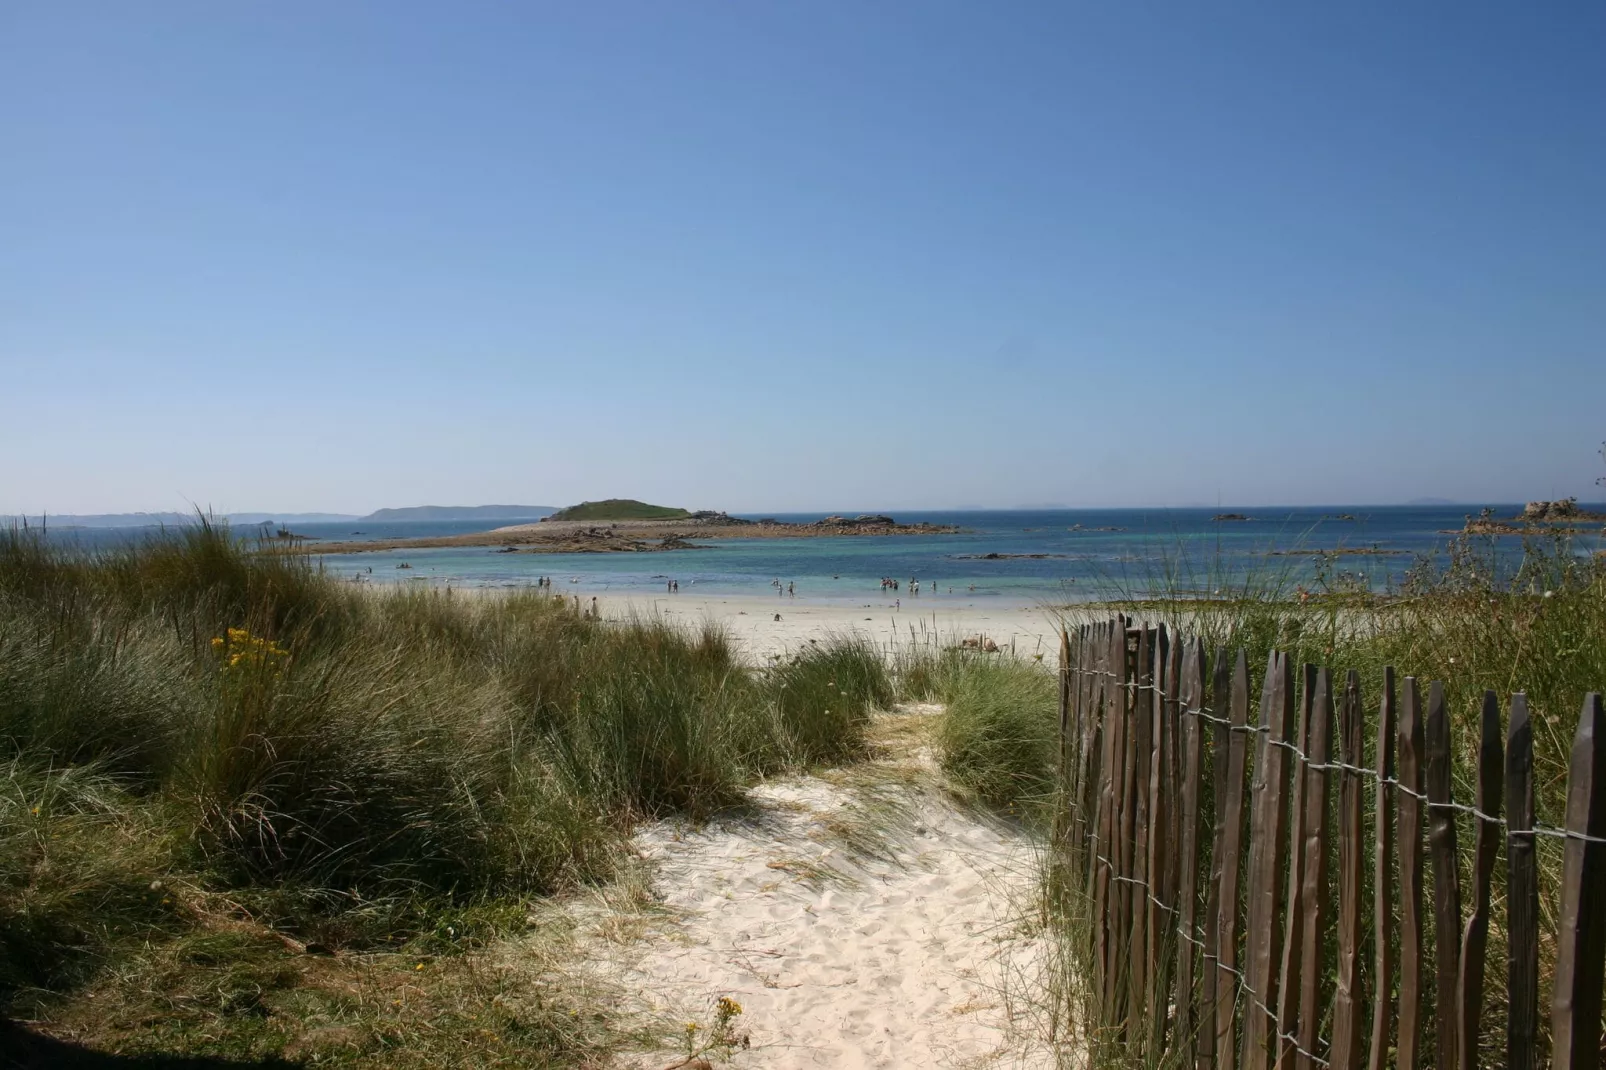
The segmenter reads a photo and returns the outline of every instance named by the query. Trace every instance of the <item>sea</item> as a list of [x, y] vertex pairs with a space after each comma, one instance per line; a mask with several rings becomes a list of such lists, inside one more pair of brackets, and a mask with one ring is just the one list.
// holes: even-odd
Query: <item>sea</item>
[[[1194, 509], [1084, 509], [894, 512], [897, 521], [957, 526], [957, 534], [766, 539], [698, 539], [699, 549], [646, 553], [540, 554], [475, 547], [391, 550], [315, 556], [318, 566], [355, 583], [519, 589], [550, 576], [553, 589], [569, 593], [656, 594], [677, 580], [681, 597], [774, 597], [777, 583], [811, 600], [850, 604], [879, 592], [882, 578], [896, 579], [905, 598], [917, 579], [923, 595], [955, 596], [996, 605], [1052, 604], [1151, 595], [1223, 596], [1248, 587], [1274, 586], [1287, 593], [1346, 585], [1382, 592], [1399, 587], [1411, 569], [1443, 568], [1452, 536], [1479, 507], [1450, 505]], [[307, 523], [293, 529], [309, 540], [359, 541], [472, 533], [505, 525], [499, 520]], [[49, 538], [91, 549], [149, 536], [154, 529], [51, 530]], [[1474, 538], [1473, 545], [1508, 574], [1522, 558], [1525, 542], [1519, 535]], [[1567, 550], [1582, 555], [1606, 549], [1599, 533], [1568, 539]], [[764, 514], [783, 521], [810, 522], [828, 514]], [[1494, 517], [1516, 516], [1521, 504], [1492, 504]], [[234, 529], [248, 536], [270, 528], [265, 526]], [[1334, 550], [1367, 550], [1366, 554], [1322, 554]], [[1230, 513], [1247, 519], [1218, 519]]]

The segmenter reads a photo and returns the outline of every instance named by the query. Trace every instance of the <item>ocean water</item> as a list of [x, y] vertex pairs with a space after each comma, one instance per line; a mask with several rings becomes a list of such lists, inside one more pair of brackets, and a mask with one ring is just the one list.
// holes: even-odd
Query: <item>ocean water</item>
[[[1249, 521], [1215, 521], [1215, 509], [899, 512], [899, 521], [959, 525], [961, 532], [950, 535], [818, 538], [697, 540], [705, 549], [639, 554], [557, 554], [497, 553], [492, 547], [448, 548], [322, 556], [324, 568], [364, 582], [438, 584], [473, 587], [518, 587], [552, 576], [554, 590], [591, 593], [663, 593], [668, 579], [679, 580], [681, 595], [774, 597], [774, 583], [795, 584], [799, 597], [852, 603], [880, 592], [881, 577], [898, 578], [908, 599], [908, 580], [918, 578], [922, 593], [1023, 604], [1088, 600], [1166, 588], [1205, 593], [1239, 586], [1250, 573], [1275, 573], [1289, 589], [1345, 578], [1381, 590], [1397, 583], [1407, 569], [1442, 558], [1448, 534], [1463, 525], [1469, 507], [1333, 507], [1301, 509], [1238, 509]], [[305, 525], [301, 533], [322, 538], [381, 538], [484, 530], [484, 523], [438, 523], [407, 525]], [[1342, 548], [1392, 549], [1397, 554], [1328, 559], [1286, 551]], [[1509, 568], [1522, 555], [1520, 537], [1481, 540]], [[1573, 541], [1578, 553], [1602, 548], [1601, 538], [1586, 535]], [[810, 522], [825, 514], [782, 514], [777, 519]], [[1514, 516], [1520, 505], [1495, 505], [1496, 516]]]
[[[896, 596], [909, 598], [908, 580], [918, 578], [923, 594], [1016, 604], [1078, 601], [1171, 589], [1202, 593], [1230, 590], [1252, 573], [1275, 573], [1289, 589], [1345, 578], [1381, 590], [1397, 583], [1408, 568], [1442, 559], [1449, 532], [1460, 528], [1472, 506], [1233, 509], [1251, 520], [1215, 521], [1216, 509], [895, 512], [898, 521], [958, 525], [955, 535], [697, 540], [705, 549], [653, 553], [575, 554], [500, 553], [481, 546], [317, 556], [323, 568], [353, 581], [485, 587], [522, 587], [552, 576], [554, 589], [570, 593], [662, 594], [669, 579], [679, 580], [682, 595], [775, 597], [774, 581], [795, 584], [799, 597], [849, 603], [880, 593], [879, 580], [891, 576], [904, 584]], [[300, 524], [295, 531], [314, 539], [354, 541], [463, 534], [501, 525], [496, 521]], [[51, 538], [92, 549], [150, 535], [152, 529], [52, 530]], [[1479, 540], [1507, 568], [1521, 559], [1522, 539], [1510, 536]], [[1323, 559], [1286, 551], [1376, 547], [1396, 554]], [[1574, 538], [1572, 547], [1581, 554], [1602, 549], [1600, 536]], [[779, 514], [779, 520], [811, 522], [826, 514]], [[1520, 505], [1493, 505], [1495, 516], [1515, 516]]]

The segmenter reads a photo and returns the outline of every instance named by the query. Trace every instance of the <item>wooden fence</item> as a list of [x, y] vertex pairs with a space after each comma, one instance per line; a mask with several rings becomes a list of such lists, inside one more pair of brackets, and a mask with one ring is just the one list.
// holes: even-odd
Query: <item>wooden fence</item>
[[[1336, 695], [1332, 671], [1271, 654], [1253, 722], [1247, 657], [1218, 648], [1209, 658], [1200, 641], [1119, 618], [1063, 634], [1060, 655], [1064, 873], [1087, 898], [1091, 922], [1086, 954], [1099, 1035], [1125, 1045], [1152, 1065], [1235, 1068], [1457, 1068], [1546, 1065], [1541, 1045], [1539, 836], [1559, 838], [1564, 858], [1558, 917], [1550, 989], [1550, 1064], [1560, 1068], [1595, 1067], [1599, 1061], [1603, 972], [1606, 968], [1606, 723], [1599, 694], [1587, 696], [1572, 747], [1564, 828], [1535, 822], [1532, 731], [1523, 694], [1512, 695], [1506, 731], [1495, 693], [1484, 696], [1473, 801], [1452, 799], [1451, 730], [1442, 687], [1386, 672], [1381, 695], [1363, 697], [1357, 673], [1349, 672]], [[1482, 1031], [1492, 886], [1504, 846], [1505, 1028], [1504, 1057]], [[1457, 817], [1473, 829], [1471, 880], [1463, 888], [1458, 865]], [[1376, 725], [1375, 761], [1366, 763], [1363, 733], [1368, 720]]]

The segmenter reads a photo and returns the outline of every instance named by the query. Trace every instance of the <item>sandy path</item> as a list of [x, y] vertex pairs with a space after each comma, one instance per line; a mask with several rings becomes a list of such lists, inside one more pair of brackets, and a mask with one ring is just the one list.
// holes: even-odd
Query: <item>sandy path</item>
[[[780, 779], [755, 788], [750, 811], [698, 828], [664, 822], [641, 830], [635, 843], [651, 868], [651, 886], [662, 912], [628, 941], [614, 940], [593, 953], [610, 957], [618, 980], [641, 996], [651, 1011], [701, 1023], [696, 1036], [707, 1037], [715, 999], [728, 995], [744, 1007], [732, 1034], [749, 1045], [733, 1051], [730, 1066], [778, 1068], [882, 1068], [1050, 1066], [1048, 1056], [1034, 1052], [1013, 977], [1037, 969], [1042, 953], [1030, 905], [1035, 883], [1032, 845], [1017, 829], [957, 808], [937, 789], [928, 753], [912, 744], [929, 708], [916, 707], [890, 729], [904, 738], [903, 754], [833, 776]], [[663, 1067], [677, 1061], [672, 1052], [640, 1059], [641, 1067]]]

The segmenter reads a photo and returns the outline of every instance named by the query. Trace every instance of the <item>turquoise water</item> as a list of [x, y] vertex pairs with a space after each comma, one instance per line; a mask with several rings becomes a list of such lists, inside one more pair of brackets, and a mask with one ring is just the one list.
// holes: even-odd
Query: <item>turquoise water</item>
[[[682, 595], [773, 597], [775, 580], [795, 584], [799, 597], [852, 603], [878, 593], [881, 576], [903, 581], [920, 580], [923, 600], [933, 593], [1022, 604], [1051, 600], [1078, 601], [1171, 586], [1200, 592], [1232, 588], [1251, 570], [1279, 570], [1290, 588], [1346, 572], [1378, 590], [1397, 582], [1406, 569], [1440, 553], [1448, 540], [1443, 531], [1461, 528], [1470, 507], [1333, 507], [1304, 509], [1238, 509], [1249, 521], [1214, 521], [1215, 509], [1014, 511], [897, 513], [899, 521], [956, 524], [964, 530], [954, 535], [781, 539], [697, 540], [708, 549], [641, 554], [509, 554], [482, 547], [427, 549], [324, 556], [319, 559], [332, 572], [366, 581], [518, 588], [550, 575], [555, 591], [628, 594], [663, 593], [668, 579], [679, 580]], [[486, 530], [485, 522], [301, 526], [300, 533], [325, 539], [386, 538]], [[1346, 556], [1325, 564], [1310, 556], [1274, 556], [1273, 550], [1373, 547], [1404, 552], [1397, 556]], [[1520, 538], [1483, 540], [1505, 562], [1513, 564], [1522, 551]], [[1580, 553], [1602, 547], [1599, 536], [1583, 536], [1573, 542]], [[984, 559], [988, 553], [1049, 555], [1037, 558]], [[1495, 505], [1495, 516], [1514, 516], [1520, 505]], [[808, 521], [824, 514], [793, 514], [778, 519]]]

